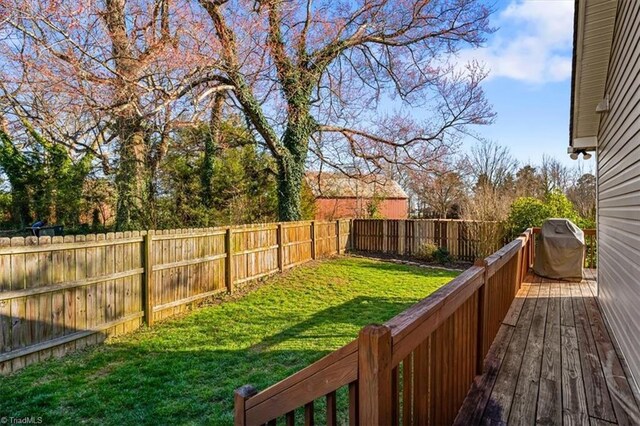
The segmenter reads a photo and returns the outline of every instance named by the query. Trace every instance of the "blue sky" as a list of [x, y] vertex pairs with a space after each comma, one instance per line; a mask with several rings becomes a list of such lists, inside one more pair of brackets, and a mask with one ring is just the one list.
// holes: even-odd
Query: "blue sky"
[[[493, 125], [473, 129], [482, 136], [508, 146], [514, 155], [522, 162], [539, 163], [545, 153], [561, 160], [568, 165], [577, 165], [566, 154], [569, 135], [570, 87], [574, 0], [496, 0], [492, 24], [499, 29], [490, 36], [483, 48], [461, 51], [459, 59], [465, 61], [475, 59], [483, 63], [491, 73], [483, 86], [490, 101], [498, 115]], [[594, 159], [584, 163], [586, 169], [593, 168]], [[464, 148], [473, 145], [473, 139], [465, 140]]]

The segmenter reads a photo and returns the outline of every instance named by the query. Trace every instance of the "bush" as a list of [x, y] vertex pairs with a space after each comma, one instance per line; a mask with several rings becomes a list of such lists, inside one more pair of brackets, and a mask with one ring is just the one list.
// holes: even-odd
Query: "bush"
[[436, 245], [432, 243], [422, 243], [418, 248], [417, 252], [415, 253], [415, 257], [422, 260], [427, 261], [434, 261], [434, 253], [439, 249]]
[[545, 219], [551, 217], [550, 209], [546, 206], [544, 202], [538, 199], [530, 197], [522, 197], [517, 199], [512, 203], [508, 219], [508, 227], [512, 236], [523, 232], [525, 229], [536, 226], [541, 226]]
[[576, 223], [580, 222], [580, 217], [570, 200], [560, 191], [551, 191], [545, 198], [545, 204], [549, 211], [551, 217], [566, 218]]
[[587, 220], [580, 217], [573, 205], [565, 195], [559, 191], [552, 191], [542, 200], [530, 197], [522, 197], [517, 199], [512, 203], [508, 219], [508, 226], [511, 237], [514, 237], [528, 228], [541, 226], [544, 221], [549, 218], [565, 218], [570, 220], [580, 227], [589, 227], [593, 225]]
[[433, 258], [437, 263], [442, 264], [447, 264], [452, 262], [452, 259], [449, 250], [445, 247], [439, 247], [433, 254]]

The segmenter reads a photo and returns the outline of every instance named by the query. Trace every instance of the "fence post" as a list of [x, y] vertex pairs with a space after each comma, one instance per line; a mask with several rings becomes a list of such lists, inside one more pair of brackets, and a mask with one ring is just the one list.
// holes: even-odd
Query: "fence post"
[[233, 256], [232, 237], [233, 231], [231, 227], [227, 227], [225, 237], [225, 248], [226, 252], [225, 265], [225, 282], [228, 293], [233, 293]]
[[406, 245], [405, 241], [406, 227], [406, 220], [398, 220], [398, 233], [397, 254], [402, 256], [405, 255], [405, 250]]
[[336, 221], [336, 231], [337, 249], [337, 253], [338, 255], [341, 254], [341, 236], [340, 219], [339, 219], [337, 220]]
[[356, 223], [354, 219], [349, 219], [349, 234], [347, 244], [347, 248], [350, 250], [354, 250], [356, 238]]
[[382, 252], [385, 253], [388, 251], [388, 222], [385, 218], [382, 221], [382, 226], [383, 230], [382, 235]]
[[246, 401], [253, 396], [257, 394], [257, 390], [253, 386], [249, 385], [245, 385], [235, 390], [234, 395], [234, 422], [235, 426], [246, 426]]
[[311, 257], [312, 259], [316, 259], [316, 232], [315, 221], [311, 221], [310, 225], [311, 229]]
[[418, 249], [419, 246], [418, 241], [418, 235], [419, 221], [415, 220], [412, 220], [412, 236], [411, 253], [412, 255], [416, 253]]
[[358, 390], [359, 399], [358, 403], [360, 424], [369, 425], [387, 425], [392, 423], [392, 398], [391, 337], [391, 331], [386, 325], [369, 325], [362, 329], [359, 335], [358, 342]]
[[153, 237], [152, 231], [148, 231], [143, 237], [144, 272], [143, 293], [143, 302], [144, 322], [150, 328], [153, 324], [154, 317], [153, 308], [153, 257], [152, 253]]
[[477, 259], [474, 264], [474, 266], [481, 267], [483, 268], [483, 283], [478, 290], [478, 318], [477, 341], [476, 372], [478, 374], [483, 374], [484, 358], [488, 349], [486, 341], [488, 332], [487, 329], [488, 322], [487, 321], [489, 295], [488, 282], [488, 274], [487, 261], [484, 259]]
[[441, 240], [441, 247], [444, 247], [448, 249], [451, 253], [453, 251], [449, 249], [448, 242], [448, 221], [449, 220], [445, 219], [441, 223], [441, 235], [440, 233]]
[[277, 228], [277, 239], [278, 251], [277, 256], [278, 268], [281, 273], [283, 270], [283, 258], [284, 252], [283, 254], [284, 249], [283, 236], [283, 230], [282, 223], [278, 223]]

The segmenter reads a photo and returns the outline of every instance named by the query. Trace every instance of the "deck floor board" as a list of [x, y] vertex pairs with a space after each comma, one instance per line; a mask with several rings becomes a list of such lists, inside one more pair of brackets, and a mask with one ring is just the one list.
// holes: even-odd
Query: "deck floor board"
[[581, 284], [544, 279], [533, 275], [528, 275], [485, 360], [483, 374], [476, 377], [455, 422], [460, 425], [497, 424], [589, 424], [593, 425], [640, 424], [640, 411], [632, 381], [627, 378], [624, 361], [611, 337], [596, 298], [595, 272], [589, 269]]

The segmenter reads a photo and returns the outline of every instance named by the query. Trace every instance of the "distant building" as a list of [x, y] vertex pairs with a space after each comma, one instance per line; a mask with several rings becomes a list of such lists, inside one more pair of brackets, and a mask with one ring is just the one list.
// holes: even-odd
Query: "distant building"
[[315, 218], [319, 220], [333, 220], [341, 218], [360, 218], [377, 217], [393, 219], [406, 219], [408, 215], [408, 196], [398, 183], [381, 175], [374, 175], [358, 178], [348, 177], [340, 173], [314, 172], [307, 172], [306, 181], [310, 188], [312, 193], [315, 198], [316, 210]]

